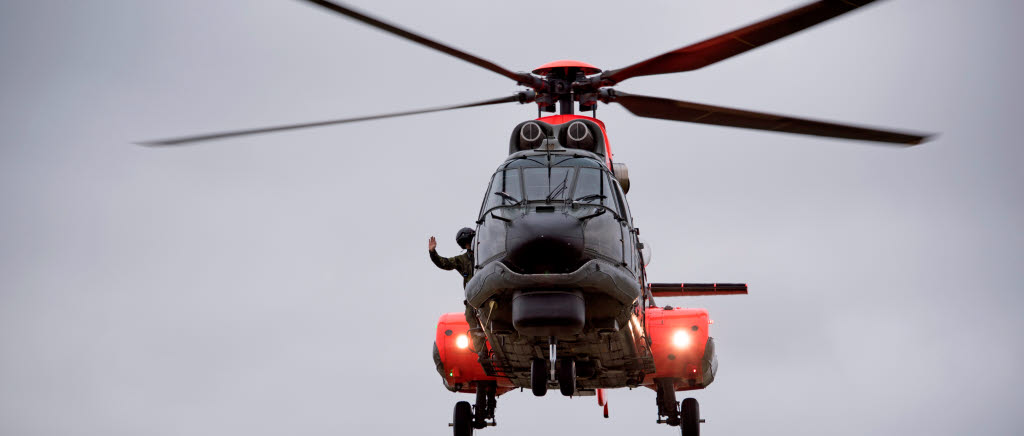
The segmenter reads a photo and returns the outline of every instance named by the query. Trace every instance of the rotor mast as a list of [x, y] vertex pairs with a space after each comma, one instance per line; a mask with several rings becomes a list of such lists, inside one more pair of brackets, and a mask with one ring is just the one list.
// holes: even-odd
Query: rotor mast
[[559, 96], [559, 114], [564, 115], [572, 115], [574, 112], [574, 102], [573, 96], [570, 92]]
[[[558, 105], [558, 113], [562, 115], [570, 115], [574, 114], [574, 100], [573, 89], [571, 85], [571, 79], [575, 77], [575, 73], [579, 71], [579, 67], [567, 67], [563, 68], [552, 68], [546, 77], [553, 100], [557, 101]], [[553, 105], [548, 107], [554, 112]]]

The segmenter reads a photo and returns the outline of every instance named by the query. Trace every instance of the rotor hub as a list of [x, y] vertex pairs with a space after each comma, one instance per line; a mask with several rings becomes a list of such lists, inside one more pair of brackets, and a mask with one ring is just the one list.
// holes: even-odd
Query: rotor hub
[[543, 65], [533, 70], [532, 73], [542, 76], [546, 76], [553, 71], [559, 69], [564, 69], [568, 73], [568, 68], [576, 68], [583, 72], [586, 75], [591, 75], [601, 73], [602, 70], [590, 64], [584, 62], [572, 60], [558, 60]]
[[558, 60], [543, 65], [531, 71], [534, 76], [538, 76], [533, 85], [525, 84], [534, 88], [537, 93], [536, 102], [540, 111], [545, 112], [558, 112], [562, 114], [572, 114], [575, 102], [579, 102], [579, 111], [590, 111], [595, 109], [598, 98], [596, 92], [600, 85], [599, 75], [602, 70], [588, 63], [574, 60]]

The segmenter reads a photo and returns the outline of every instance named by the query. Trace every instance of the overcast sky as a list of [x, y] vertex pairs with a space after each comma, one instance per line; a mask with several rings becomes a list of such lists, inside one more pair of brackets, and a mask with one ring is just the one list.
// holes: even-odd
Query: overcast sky
[[[534, 106], [500, 106], [222, 141], [173, 149], [142, 148], [131, 142], [201, 132], [328, 119], [509, 96], [517, 88], [503, 77], [296, 1], [185, 0], [170, 2], [127, 0], [41, 2], [8, 0], [0, 3], [0, 435], [231, 435], [448, 434], [453, 404], [472, 396], [444, 390], [430, 356], [436, 320], [444, 312], [462, 312], [460, 278], [429, 263], [425, 241], [436, 234], [441, 255], [457, 255], [454, 232], [474, 221], [489, 175], [505, 156], [510, 128], [536, 114]], [[653, 246], [651, 281], [748, 282], [749, 296], [658, 301], [710, 309], [720, 362], [718, 379], [698, 397], [707, 435], [770, 434], [1021, 434], [1024, 226], [1022, 157], [1024, 4], [1012, 1], [886, 0], [754, 51], [694, 72], [630, 80], [618, 88], [628, 92], [941, 135], [926, 145], [903, 149], [855, 142], [641, 119], [618, 107], [600, 107], [617, 160], [629, 165], [633, 182], [629, 200], [643, 237]], [[803, 4], [798, 0], [518, 2], [358, 0], [352, 5], [518, 71], [568, 57], [611, 70]], [[594, 399], [513, 392], [498, 399], [497, 426], [481, 434], [675, 434], [679, 430], [657, 424], [653, 390], [609, 391], [611, 419], [603, 420]]]

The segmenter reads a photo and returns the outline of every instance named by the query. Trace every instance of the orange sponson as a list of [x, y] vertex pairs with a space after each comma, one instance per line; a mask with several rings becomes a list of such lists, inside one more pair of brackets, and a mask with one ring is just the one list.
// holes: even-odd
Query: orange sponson
[[653, 307], [646, 309], [646, 322], [648, 334], [651, 340], [651, 349], [654, 356], [656, 373], [646, 379], [671, 378], [675, 379], [676, 390], [702, 389], [705, 385], [704, 370], [701, 365], [709, 335], [710, 319], [707, 310], [678, 308], [668, 309]]
[[[459, 392], [472, 393], [476, 392], [474, 381], [498, 381], [498, 395], [512, 388], [507, 379], [487, 376], [478, 360], [478, 356], [474, 351], [472, 343], [473, 338], [469, 333], [469, 327], [463, 312], [443, 314], [438, 321], [435, 340], [445, 372], [445, 378], [448, 385], [459, 387]], [[459, 347], [460, 343], [466, 347]]]

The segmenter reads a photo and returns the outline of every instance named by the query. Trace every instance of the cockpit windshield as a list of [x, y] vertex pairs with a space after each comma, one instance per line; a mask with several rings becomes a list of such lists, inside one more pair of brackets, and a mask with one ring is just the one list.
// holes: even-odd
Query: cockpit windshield
[[604, 206], [612, 210], [616, 215], [620, 214], [617, 198], [618, 192], [613, 186], [611, 178], [600, 162], [588, 158], [569, 157], [553, 162], [552, 166], [545, 165], [543, 161], [531, 159], [522, 159], [509, 162], [497, 171], [493, 177], [481, 210], [481, 215], [495, 207], [520, 205], [529, 202], [570, 202], [582, 205]]
[[523, 176], [527, 199], [529, 201], [562, 201], [566, 200], [568, 191], [573, 179], [575, 168], [567, 167], [555, 167], [551, 168], [543, 167], [538, 168], [523, 168]]
[[602, 205], [609, 208], [617, 214], [619, 214], [619, 209], [616, 202], [615, 191], [611, 187], [611, 181], [608, 174], [604, 174], [599, 168], [580, 168], [579, 173], [572, 197], [572, 201], [581, 204]]
[[523, 200], [522, 191], [522, 186], [520, 180], [520, 173], [518, 169], [511, 169], [513, 170], [498, 171], [492, 179], [491, 185], [488, 191], [488, 196], [485, 200], [481, 213], [498, 206], [515, 204]]

